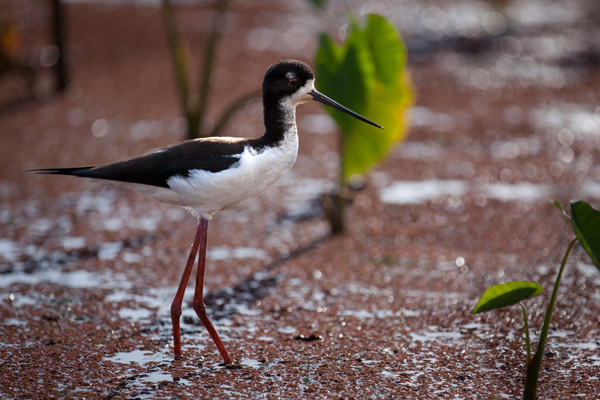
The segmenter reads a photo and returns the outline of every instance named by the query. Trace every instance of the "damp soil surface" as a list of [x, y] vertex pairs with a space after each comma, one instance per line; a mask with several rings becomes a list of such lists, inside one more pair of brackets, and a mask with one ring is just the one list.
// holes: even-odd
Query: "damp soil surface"
[[[1, 3], [19, 25], [22, 37], [20, 62], [33, 64], [32, 87], [20, 69], [0, 75], [0, 398], [360, 398], [463, 399], [520, 398], [524, 380], [523, 322], [519, 308], [476, 315], [469, 314], [482, 292], [492, 284], [513, 280], [534, 280], [544, 286], [544, 294], [527, 302], [535, 344], [559, 263], [573, 235], [568, 221], [550, 201], [586, 200], [600, 207], [600, 67], [598, 16], [593, 1], [417, 2], [372, 2], [351, 6], [335, 3], [318, 12], [307, 1], [232, 1], [212, 83], [211, 119], [237, 96], [259, 86], [268, 64], [283, 58], [313, 59], [320, 30], [342, 35], [346, 11], [387, 13], [405, 37], [415, 94], [409, 136], [367, 179], [346, 211], [347, 231], [332, 238], [316, 199], [335, 187], [338, 137], [335, 126], [315, 103], [299, 107], [300, 155], [292, 171], [271, 189], [242, 208], [217, 215], [210, 223], [205, 287], [208, 312], [238, 368], [226, 368], [192, 308], [192, 282], [185, 297], [182, 324], [183, 358], [173, 358], [170, 307], [195, 230], [195, 219], [184, 210], [159, 204], [113, 185], [67, 177], [30, 175], [26, 169], [97, 164], [131, 156], [183, 139], [184, 130], [160, 11], [149, 2], [70, 2], [64, 7], [70, 84], [65, 94], [51, 96], [52, 74], [40, 66], [53, 64], [52, 48], [47, 48], [49, 11], [39, 2]], [[600, 391], [600, 274], [580, 247], [575, 249], [565, 271], [540, 374], [539, 399], [595, 398]], [[190, 45], [194, 72], [213, 13], [209, 6], [176, 5], [178, 22]], [[253, 100], [227, 126], [227, 136], [254, 136], [263, 132], [261, 100]]]

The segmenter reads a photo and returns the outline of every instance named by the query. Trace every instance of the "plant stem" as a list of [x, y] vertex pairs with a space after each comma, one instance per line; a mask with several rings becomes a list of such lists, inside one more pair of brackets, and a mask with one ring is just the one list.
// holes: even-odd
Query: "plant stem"
[[527, 311], [525, 305], [521, 302], [519, 302], [520, 307], [521, 306], [524, 323], [525, 339], [527, 358], [527, 364], [530, 362], [531, 358], [531, 352], [530, 337]]
[[345, 138], [344, 134], [340, 132], [339, 143], [340, 164], [339, 165], [339, 176], [337, 192], [333, 194], [332, 211], [330, 222], [331, 231], [332, 235], [338, 234], [343, 232], [345, 228], [344, 217], [344, 205], [345, 207], [344, 191], [348, 184], [345, 179], [345, 167], [344, 169], [345, 161]]
[[535, 400], [536, 396], [537, 386], [540, 368], [551, 320], [557, 296], [562, 275], [568, 258], [578, 239], [573, 239], [570, 243], [564, 256], [556, 279], [548, 307], [546, 313], [536, 352], [532, 359], [528, 361], [525, 386], [523, 397], [526, 400]]
[[64, 9], [60, 0], [52, 0], [52, 9], [53, 13], [52, 18], [52, 26], [55, 44], [58, 50], [58, 57], [55, 68], [56, 68], [56, 78], [57, 76], [56, 90], [60, 92], [64, 92], [68, 84], [65, 48], [64, 43]]
[[[206, 48], [204, 58], [204, 63], [202, 68], [201, 77], [199, 84], [197, 107], [195, 111], [198, 117], [198, 127], [200, 131], [204, 128], [203, 123], [210, 94], [210, 78], [214, 68], [216, 57], [216, 53], [221, 35], [225, 24], [229, 0], [217, 0], [216, 5], [217, 9], [216, 14], [212, 20], [211, 29], [206, 44]], [[196, 132], [201, 136], [202, 132]]]
[[347, 155], [345, 151], [345, 134], [342, 132], [340, 132], [339, 143], [340, 164], [339, 171], [339, 183], [340, 193], [342, 190], [342, 188], [347, 187], [348, 183], [345, 178], [345, 158]]
[[188, 60], [185, 46], [180, 37], [175, 23], [172, 5], [170, 0], [162, 0], [163, 15], [167, 32], [167, 37], [172, 59], [174, 64], [176, 83], [179, 94], [182, 111], [188, 124], [188, 137], [194, 129], [194, 122], [190, 112], [190, 103], [189, 83]]
[[344, 214], [345, 200], [342, 192], [342, 188], [340, 188], [340, 191], [334, 194], [334, 208], [333, 219], [331, 228], [331, 232], [333, 235], [342, 233], [345, 229], [344, 218]]

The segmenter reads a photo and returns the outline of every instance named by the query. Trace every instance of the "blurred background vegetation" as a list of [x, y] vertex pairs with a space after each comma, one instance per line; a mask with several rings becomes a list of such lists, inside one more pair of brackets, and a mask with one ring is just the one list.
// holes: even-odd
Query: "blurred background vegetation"
[[[327, 109], [338, 127], [322, 119], [312, 118], [311, 130], [338, 131], [337, 178], [335, 187], [324, 190], [319, 200], [334, 233], [344, 231], [343, 206], [355, 196], [351, 191], [364, 185], [364, 178], [407, 133], [411, 122], [417, 127], [433, 126], [432, 132], [453, 129], [465, 121], [419, 106], [407, 66], [431, 60], [454, 77], [459, 88], [439, 87], [439, 101], [447, 106], [452, 100], [452, 90], [473, 92], [472, 108], [477, 110], [511, 92], [511, 85], [553, 90], [569, 87], [580, 80], [585, 69], [600, 62], [598, 5], [591, 0], [549, 2], [520, 0], [504, 1], [371, 1], [367, 2], [302, 0], [283, 5], [266, 1], [205, 0], [189, 1], [156, 0], [152, 1], [70, 2], [25, 0], [0, 2], [0, 115], [16, 111], [21, 104], [49, 100], [62, 92], [67, 100], [79, 102], [64, 114], [73, 128], [91, 132], [96, 138], [129, 131], [142, 138], [160, 137], [160, 130], [168, 133], [163, 141], [148, 141], [150, 146], [183, 139], [224, 134], [230, 136], [261, 134], [260, 80], [267, 66], [281, 58], [297, 58], [309, 62], [317, 72], [317, 87], [324, 93], [386, 127], [382, 132]], [[505, 111], [512, 125], [530, 118], [516, 108]], [[573, 159], [567, 132], [563, 134], [561, 160]], [[174, 126], [158, 121], [175, 113], [182, 116]], [[125, 148], [106, 160], [133, 154]], [[553, 162], [550, 175], [560, 174], [561, 165]]]

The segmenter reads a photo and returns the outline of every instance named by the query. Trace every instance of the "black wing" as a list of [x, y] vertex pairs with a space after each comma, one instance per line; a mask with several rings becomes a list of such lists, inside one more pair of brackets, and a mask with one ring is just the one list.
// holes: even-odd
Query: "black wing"
[[236, 166], [248, 140], [197, 139], [182, 142], [133, 158], [101, 166], [92, 166], [72, 168], [37, 169], [30, 171], [39, 174], [57, 174], [143, 184], [161, 187], [168, 187], [167, 183], [168, 179], [174, 176], [188, 176], [190, 170], [203, 170], [211, 172], [219, 172]]

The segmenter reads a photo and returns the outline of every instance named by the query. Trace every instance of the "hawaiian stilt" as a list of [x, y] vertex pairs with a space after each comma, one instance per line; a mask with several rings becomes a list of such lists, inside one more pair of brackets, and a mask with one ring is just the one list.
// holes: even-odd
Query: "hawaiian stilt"
[[271, 65], [265, 75], [263, 85], [264, 123], [267, 130], [262, 137], [250, 139], [223, 137], [202, 138], [177, 143], [137, 157], [101, 166], [92, 166], [72, 168], [38, 169], [31, 171], [42, 174], [58, 174], [115, 181], [155, 200], [184, 207], [191, 211], [199, 220], [195, 238], [171, 308], [175, 356], [181, 357], [180, 319], [183, 297], [198, 251], [199, 259], [193, 305], [195, 311], [217, 347], [226, 364], [233, 362], [206, 313], [203, 296], [203, 285], [208, 222], [217, 211], [233, 208], [258, 195], [282, 177], [292, 166], [296, 160], [298, 148], [298, 138], [295, 116], [295, 107], [312, 99], [347, 113], [365, 122], [380, 128], [377, 124], [348, 109], [316, 91], [314, 87], [314, 74], [307, 65], [299, 61], [287, 60]]

